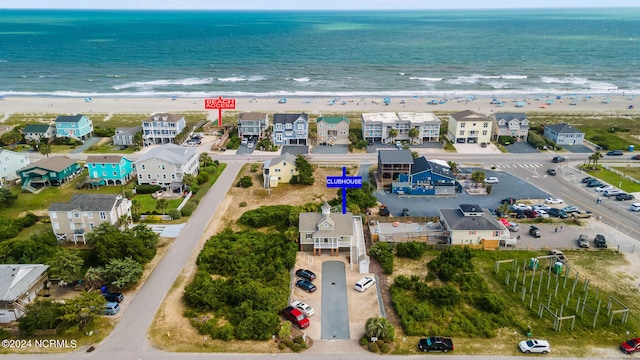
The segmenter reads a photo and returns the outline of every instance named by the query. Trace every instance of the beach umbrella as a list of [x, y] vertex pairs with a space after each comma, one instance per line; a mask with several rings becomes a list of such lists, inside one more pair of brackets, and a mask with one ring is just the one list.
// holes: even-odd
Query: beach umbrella
[[554, 100], [552, 99], [548, 99], [547, 101], [546, 99], [546, 104], [549, 105], [553, 104], [554, 102]]
[[547, 108], [547, 105], [541, 105], [540, 108], [544, 108], [543, 109]]
[[516, 107], [524, 107], [526, 104], [527, 103], [523, 101], [519, 101], [517, 102], [516, 103]]
[[604, 98], [602, 101], [602, 103], [607, 104], [611, 102], [613, 100], [610, 98]]
[[287, 99], [285, 98], [281, 98], [279, 101], [279, 103], [283, 104], [287, 102]]
[[391, 99], [387, 97], [383, 99], [385, 105], [389, 105], [391, 103]]

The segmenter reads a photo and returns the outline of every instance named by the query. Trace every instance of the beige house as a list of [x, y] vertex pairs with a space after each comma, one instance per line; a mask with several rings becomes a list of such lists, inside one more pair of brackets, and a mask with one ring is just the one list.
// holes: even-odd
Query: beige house
[[86, 234], [101, 224], [106, 222], [110, 224], [115, 225], [122, 216], [131, 217], [131, 201], [120, 194], [75, 194], [69, 202], [55, 202], [50, 205], [48, 209], [49, 215], [54, 233], [59, 241], [73, 241], [76, 245], [79, 240], [86, 244]]
[[194, 176], [198, 175], [199, 157], [195, 148], [191, 147], [183, 147], [173, 144], [165, 144], [150, 150], [140, 157], [135, 163], [135, 167], [137, 174], [137, 181], [139, 185], [143, 184], [158, 185], [175, 189], [183, 189], [183, 185], [182, 180], [185, 174], [190, 174]]
[[468, 110], [467, 110], [449, 115], [448, 128], [448, 135], [450, 140], [455, 143], [488, 143], [491, 141], [492, 131], [492, 120], [481, 114]]
[[296, 160], [296, 156], [286, 152], [279, 157], [265, 161], [263, 165], [263, 175], [264, 187], [267, 188], [277, 187], [279, 183], [289, 183], [293, 175], [298, 175], [298, 173], [295, 162]]
[[48, 284], [48, 278], [47, 271], [50, 266], [39, 264], [0, 264], [0, 323], [8, 323], [17, 321], [26, 314], [26, 305], [36, 299], [38, 292]]
[[322, 116], [317, 119], [317, 144], [324, 145], [349, 145], [349, 130], [350, 120], [344, 116], [340, 117], [328, 117]]
[[147, 146], [157, 144], [175, 143], [175, 137], [184, 130], [186, 126], [186, 121], [184, 116], [176, 114], [158, 113], [151, 116], [142, 122], [142, 130], [144, 145]]
[[501, 240], [509, 239], [509, 231], [502, 225], [486, 210], [482, 209], [479, 205], [471, 204], [460, 204], [458, 209], [439, 209], [441, 222], [444, 224], [444, 228], [448, 234], [448, 243], [452, 245], [466, 245], [479, 248], [490, 249], [497, 249]]
[[525, 112], [512, 113], [500, 112], [494, 114], [495, 120], [493, 124], [493, 140], [497, 141], [500, 136], [509, 136], [513, 137], [517, 141], [527, 142], [528, 132], [530, 128], [528, 119]]

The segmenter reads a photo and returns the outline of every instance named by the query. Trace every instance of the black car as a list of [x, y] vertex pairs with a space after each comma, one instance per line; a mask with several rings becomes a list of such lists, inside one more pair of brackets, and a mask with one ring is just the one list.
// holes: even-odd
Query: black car
[[616, 200], [621, 201], [628, 200], [632, 200], [635, 198], [634, 195], [626, 193], [620, 193], [615, 196]]
[[607, 248], [607, 245], [605, 236], [601, 234], [597, 234], [595, 237], [594, 242], [596, 247], [605, 248]]
[[588, 181], [586, 186], [589, 187], [599, 187], [605, 184], [603, 184], [603, 183], [598, 180], [594, 180], [596, 179]]
[[567, 213], [564, 211], [560, 209], [555, 208], [551, 208], [547, 210], [546, 209], [547, 214], [551, 217], [557, 217], [563, 219], [565, 219], [569, 217]]
[[312, 281], [316, 279], [316, 274], [313, 272], [309, 270], [305, 269], [298, 269], [296, 272], [296, 276], [306, 280]]
[[124, 297], [122, 293], [114, 293], [108, 292], [110, 293], [102, 293], [102, 294], [105, 298], [107, 302], [114, 302], [119, 303], [123, 301], [124, 299]]
[[607, 156], [622, 156], [623, 154], [624, 153], [620, 150], [613, 150], [606, 153]]
[[596, 180], [592, 177], [589, 176], [584, 178], [580, 181], [583, 183], [587, 183], [592, 180]]
[[301, 280], [303, 279], [296, 281], [296, 286], [310, 293], [316, 291], [316, 287], [311, 281], [307, 280]]
[[506, 198], [501, 200], [501, 204], [515, 204], [517, 201], [518, 200], [512, 197], [508, 197]]
[[556, 170], [554, 169], [547, 169], [547, 174], [551, 176], [556, 176]]
[[566, 158], [561, 156], [555, 156], [552, 160], [553, 163], [560, 163], [566, 161]]

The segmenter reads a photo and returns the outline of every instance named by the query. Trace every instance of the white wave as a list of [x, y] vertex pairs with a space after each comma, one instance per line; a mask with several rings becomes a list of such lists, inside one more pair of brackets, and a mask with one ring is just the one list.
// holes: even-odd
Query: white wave
[[432, 82], [438, 82], [443, 80], [443, 78], [437, 78], [421, 77], [417, 77], [413, 76], [408, 78], [411, 80], [427, 81]]
[[401, 72], [399, 72], [398, 75], [403, 76], [407, 73]]
[[109, 74], [105, 76], [108, 76], [106, 77], [113, 78], [119, 78], [122, 76], [115, 74]]
[[37, 78], [41, 79], [46, 78], [58, 78], [61, 76], [59, 75], [41, 75]]
[[266, 76], [260, 75], [253, 75], [255, 76], [250, 76], [248, 77], [244, 76], [240, 76], [223, 78], [219, 78], [216, 80], [223, 82], [233, 82], [250, 81], [248, 82], [255, 81], [259, 81], [266, 80]]
[[504, 79], [526, 79], [529, 77], [526, 75], [501, 75], [501, 78]]
[[156, 87], [171, 86], [185, 86], [202, 85], [209, 84], [213, 82], [213, 78], [185, 78], [187, 79], [169, 80], [157, 80], [149, 81], [131, 82], [120, 85], [116, 85], [111, 88], [116, 90], [120, 90], [134, 88], [145, 89], [149, 90]]
[[5, 63], [9, 61], [5, 59], [0, 59], [0, 63]]
[[310, 80], [310, 78], [308, 77], [304, 77], [300, 78], [293, 78], [294, 81], [301, 82], [309, 82]]
[[577, 77], [570, 75], [563, 77], [556, 77], [544, 76], [540, 78], [541, 82], [549, 84], [564, 84], [583, 85], [588, 83], [589, 81], [588, 79], [581, 77]]

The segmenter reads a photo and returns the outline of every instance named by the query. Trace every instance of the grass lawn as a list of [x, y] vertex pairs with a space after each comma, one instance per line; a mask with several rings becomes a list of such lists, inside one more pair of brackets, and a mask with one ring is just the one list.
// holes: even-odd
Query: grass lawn
[[[601, 171], [586, 171], [589, 175], [599, 179], [607, 183], [617, 187], [624, 191], [629, 193], [636, 192], [640, 192], [640, 184], [626, 178], [611, 171], [606, 169], [602, 169]], [[635, 177], [636, 179], [640, 179], [640, 168], [618, 168], [616, 169], [628, 175]]]

